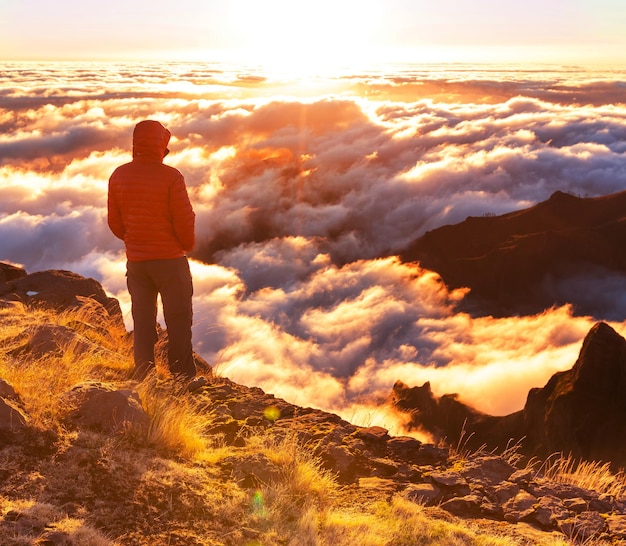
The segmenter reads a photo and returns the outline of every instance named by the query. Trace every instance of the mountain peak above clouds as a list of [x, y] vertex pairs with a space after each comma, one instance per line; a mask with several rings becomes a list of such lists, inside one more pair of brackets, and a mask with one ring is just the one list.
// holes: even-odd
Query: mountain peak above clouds
[[599, 460], [612, 462], [622, 467], [626, 467], [626, 340], [605, 323], [597, 323], [587, 334], [575, 365], [569, 370], [555, 374], [543, 388], [530, 390], [523, 413], [526, 431], [530, 441], [542, 452], [563, 451], [586, 460]]
[[453, 394], [435, 397], [428, 383], [420, 387], [410, 387], [398, 381], [387, 402], [411, 417], [411, 426], [433, 434], [436, 439], [465, 443], [468, 448], [477, 449], [483, 446], [501, 452], [513, 443], [519, 442], [521, 451], [527, 455], [545, 458], [554, 453], [568, 453], [576, 459], [607, 462], [622, 468], [626, 467], [626, 340], [606, 323], [596, 323], [585, 337], [578, 359], [571, 369], [554, 374], [543, 388], [530, 389], [524, 409], [506, 416], [493, 416], [482, 413], [463, 403]]
[[626, 306], [622, 305], [620, 294], [626, 289], [626, 219], [626, 192], [592, 198], [582, 198], [558, 190], [547, 200], [527, 209], [497, 216], [469, 217], [459, 224], [444, 226], [425, 233], [401, 253], [402, 260], [420, 262], [423, 267], [436, 271], [450, 288], [469, 287], [471, 291], [461, 304], [464, 310], [479, 315], [535, 314], [553, 306], [571, 304], [575, 313], [592, 315], [599, 320], [620, 320], [626, 317]]

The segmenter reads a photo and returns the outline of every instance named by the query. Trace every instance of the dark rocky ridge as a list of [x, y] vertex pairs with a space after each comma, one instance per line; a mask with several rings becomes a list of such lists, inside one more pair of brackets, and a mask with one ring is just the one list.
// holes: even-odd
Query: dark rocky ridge
[[[557, 191], [549, 199], [530, 208], [498, 216], [470, 217], [460, 224], [444, 226], [426, 233], [401, 253], [402, 260], [420, 262], [423, 267], [438, 272], [450, 288], [469, 287], [471, 291], [462, 304], [464, 309], [476, 314], [490, 314], [500, 316], [510, 314], [534, 314], [555, 305], [572, 303], [576, 312], [598, 316], [597, 297], [589, 296], [589, 283], [580, 290], [564, 288], [563, 282], [597, 278], [598, 284], [607, 277], [626, 285], [626, 254], [622, 251], [626, 246], [626, 192], [593, 198], [581, 198]], [[609, 315], [599, 318], [614, 320], [626, 319], [626, 311], [617, 306], [607, 311]]]
[[431, 432], [438, 439], [446, 439], [453, 444], [464, 442], [473, 450], [485, 444], [488, 449], [504, 450], [509, 444], [519, 442], [523, 453], [544, 458], [556, 452], [567, 453], [578, 459], [607, 462], [617, 467], [626, 468], [626, 340], [605, 323], [597, 323], [586, 336], [578, 359], [572, 369], [554, 374], [544, 387], [531, 389], [523, 410], [503, 417], [484, 414], [464, 404], [453, 394], [435, 397], [428, 383], [420, 387], [409, 387], [398, 381], [394, 387], [388, 403], [411, 416], [411, 426]]

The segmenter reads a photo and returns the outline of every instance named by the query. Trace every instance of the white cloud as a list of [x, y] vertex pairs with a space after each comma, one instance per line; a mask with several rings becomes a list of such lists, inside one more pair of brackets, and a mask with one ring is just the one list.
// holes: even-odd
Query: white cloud
[[[132, 126], [146, 117], [162, 120], [173, 132], [169, 162], [184, 172], [197, 215], [198, 248], [195, 255], [213, 263], [192, 262], [195, 287], [195, 348], [232, 379], [260, 387], [299, 404], [323, 407], [349, 415], [388, 393], [396, 379], [414, 385], [430, 380], [436, 394], [458, 391], [464, 400], [496, 414], [519, 409], [529, 388], [542, 385], [553, 372], [573, 365], [582, 339], [592, 324], [591, 318], [573, 317], [568, 307], [525, 318], [475, 319], [454, 310], [464, 291], [449, 293], [434, 274], [387, 257], [429, 229], [464, 220], [469, 215], [500, 214], [545, 200], [556, 190], [592, 196], [621, 191], [626, 181], [626, 107], [613, 103], [622, 82], [594, 81], [561, 73], [558, 87], [533, 75], [404, 72], [397, 79], [376, 75], [325, 83], [343, 87], [344, 95], [281, 97], [272, 82], [200, 65], [179, 67], [180, 82], [175, 86], [158, 72], [134, 65], [111, 70], [94, 64], [88, 73], [42, 66], [16, 68], [0, 75], [0, 183], [0, 259], [24, 264], [29, 271], [63, 267], [100, 279], [110, 293], [120, 298], [130, 327], [122, 245], [108, 231], [105, 212], [107, 179], [115, 166], [129, 160]], [[595, 271], [554, 288], [564, 294], [588, 290], [620, 329], [624, 278], [608, 271]]]

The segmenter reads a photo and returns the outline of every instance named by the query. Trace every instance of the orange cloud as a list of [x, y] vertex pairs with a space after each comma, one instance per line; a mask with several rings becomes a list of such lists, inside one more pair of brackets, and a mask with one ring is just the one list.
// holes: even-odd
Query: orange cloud
[[[299, 403], [356, 415], [388, 393], [396, 379], [415, 386], [429, 380], [437, 394], [457, 391], [464, 400], [494, 414], [520, 409], [529, 388], [542, 385], [553, 372], [572, 366], [583, 337], [596, 319], [572, 316], [570, 308], [553, 309], [535, 317], [475, 318], [455, 310], [465, 291], [449, 292], [436, 274], [392, 257], [427, 230], [464, 220], [469, 215], [499, 214], [534, 204], [558, 190], [584, 195], [602, 195], [622, 190], [626, 181], [626, 118], [620, 82], [564, 73], [543, 82], [537, 74], [401, 71], [393, 74], [367, 73], [322, 83], [320, 89], [342, 89], [342, 94], [287, 95], [296, 88], [251, 71], [198, 64], [185, 66], [91, 66], [88, 71], [50, 65], [15, 67], [0, 74], [0, 183], [0, 259], [21, 263], [30, 271], [49, 268], [69, 269], [100, 279], [110, 293], [120, 298], [129, 322], [122, 244], [107, 231], [105, 213], [107, 178], [117, 165], [130, 159], [131, 129], [140, 118], [161, 119], [173, 133], [169, 162], [185, 174], [197, 215], [198, 246], [192, 264], [196, 284], [194, 342], [197, 350], [228, 376]], [[586, 293], [600, 316], [624, 317], [626, 279], [617, 273], [572, 278], [558, 288], [565, 293]]]

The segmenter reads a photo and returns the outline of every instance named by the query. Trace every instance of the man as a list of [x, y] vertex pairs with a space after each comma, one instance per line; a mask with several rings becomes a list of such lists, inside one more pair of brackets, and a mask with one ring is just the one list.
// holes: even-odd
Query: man
[[191, 338], [192, 314], [192, 280], [186, 253], [192, 250], [195, 243], [195, 215], [190, 202], [183, 176], [178, 170], [163, 163], [171, 133], [157, 121], [147, 120], [136, 124], [133, 134], [133, 160], [115, 169], [109, 180], [108, 205], [108, 224], [114, 235], [125, 242], [127, 261], [127, 286], [131, 296], [134, 327], [134, 377], [142, 381], [155, 366], [155, 345], [157, 341], [157, 295], [160, 293], [168, 336], [168, 363], [172, 376], [190, 381], [196, 374]]

